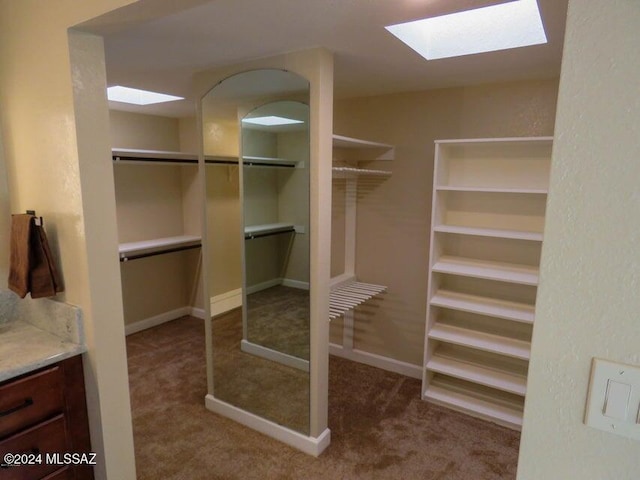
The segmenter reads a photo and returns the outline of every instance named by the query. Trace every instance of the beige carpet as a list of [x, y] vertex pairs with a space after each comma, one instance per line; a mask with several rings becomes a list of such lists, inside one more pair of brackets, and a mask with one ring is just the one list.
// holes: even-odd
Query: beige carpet
[[330, 361], [330, 387], [329, 426], [332, 432], [332, 443], [319, 458], [310, 457], [278, 442], [207, 411], [203, 406], [206, 392], [204, 330], [201, 320], [186, 317], [127, 337], [136, 461], [139, 480], [328, 479], [479, 480], [515, 478], [519, 433], [420, 401], [420, 381], [333, 357]]

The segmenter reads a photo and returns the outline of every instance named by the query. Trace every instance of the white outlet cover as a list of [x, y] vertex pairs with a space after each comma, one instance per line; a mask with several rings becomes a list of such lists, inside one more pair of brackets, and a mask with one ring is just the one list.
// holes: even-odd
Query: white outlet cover
[[[591, 376], [584, 423], [589, 426], [611, 433], [640, 441], [640, 425], [638, 421], [637, 414], [640, 407], [640, 366], [617, 363], [606, 360], [594, 358], [592, 362]], [[605, 415], [607, 396], [607, 388], [610, 380], [622, 384], [630, 385], [631, 389], [628, 399], [628, 405], [625, 419], [612, 418]]]

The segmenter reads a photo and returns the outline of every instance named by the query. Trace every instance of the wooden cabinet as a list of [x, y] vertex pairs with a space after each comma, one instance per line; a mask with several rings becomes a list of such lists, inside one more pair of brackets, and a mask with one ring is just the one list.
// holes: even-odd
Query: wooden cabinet
[[423, 390], [424, 399], [516, 429], [521, 427], [537, 285], [551, 157], [552, 138], [544, 137], [437, 141], [435, 160]]
[[[86, 404], [82, 360], [81, 356], [76, 356], [56, 364], [0, 384], [0, 459], [7, 453], [20, 454], [75, 453], [85, 453], [91, 451]], [[66, 466], [53, 464], [41, 457], [40, 463], [34, 465], [3, 468], [0, 471], [1, 480], [28, 480], [53, 479], [86, 480], [93, 479], [93, 468], [89, 465], [72, 465]]]

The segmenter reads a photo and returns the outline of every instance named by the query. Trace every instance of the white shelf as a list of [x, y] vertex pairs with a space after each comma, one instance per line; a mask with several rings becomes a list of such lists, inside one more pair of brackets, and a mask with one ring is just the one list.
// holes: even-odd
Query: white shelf
[[534, 286], [538, 284], [539, 278], [539, 268], [530, 266], [498, 262], [484, 261], [461, 257], [445, 256], [441, 256], [432, 268], [433, 272], [491, 280]]
[[549, 191], [545, 189], [515, 188], [487, 187], [459, 186], [446, 185], [439, 186], [436, 186], [436, 190], [441, 191], [467, 192], [484, 193], [496, 193], [519, 194], [527, 194], [546, 195]]
[[392, 175], [392, 172], [388, 171], [371, 169], [366, 169], [347, 167], [332, 167], [333, 178], [343, 178], [363, 176], [375, 176], [388, 177]]
[[333, 137], [333, 149], [347, 149], [352, 150], [357, 155], [350, 155], [350, 159], [354, 161], [367, 161], [380, 160], [387, 161], [394, 160], [395, 154], [395, 148], [393, 145], [377, 142], [360, 139], [334, 134]]
[[364, 283], [353, 280], [351, 281], [344, 281], [335, 285], [330, 291], [330, 320], [338, 317], [350, 310], [363, 303], [386, 290], [386, 286]]
[[430, 339], [453, 344], [502, 355], [523, 360], [529, 360], [530, 356], [530, 343], [524, 341], [502, 336], [490, 334], [469, 329], [437, 323], [433, 325], [428, 334]]
[[274, 157], [245, 156], [243, 156], [243, 163], [246, 165], [264, 166], [267, 167], [271, 166], [274, 167], [294, 167], [298, 165], [297, 161]]
[[248, 226], [244, 226], [244, 233], [245, 239], [275, 234], [293, 232], [295, 231], [295, 226], [290, 223], [273, 223], [271, 224], [264, 224]]
[[455, 139], [443, 139], [437, 140], [433, 143], [439, 144], [460, 145], [470, 146], [477, 145], [500, 144], [498, 143], [509, 144], [511, 143], [520, 145], [546, 143], [552, 143], [554, 137], [550, 136], [542, 136], [540, 137], [507, 137], [485, 138]]
[[470, 227], [446, 225], [438, 225], [433, 228], [435, 232], [456, 234], [465, 235], [490, 237], [520, 240], [536, 241], [539, 242], [543, 241], [543, 234], [536, 232], [530, 232], [511, 230]]
[[429, 303], [433, 306], [468, 312], [488, 316], [530, 324], [534, 323], [534, 306], [519, 303], [500, 300], [453, 292], [438, 290]]
[[342, 148], [382, 148], [391, 149], [395, 147], [393, 145], [377, 142], [354, 138], [335, 134], [334, 133], [332, 137], [333, 141], [333, 147]]
[[522, 411], [514, 407], [499, 404], [467, 394], [450, 390], [434, 385], [430, 385], [424, 393], [424, 398], [434, 403], [481, 418], [486, 419], [507, 427], [518, 430], [522, 428]]
[[167, 237], [134, 242], [123, 243], [119, 244], [119, 255], [121, 260], [125, 261], [158, 254], [168, 253], [185, 249], [199, 247], [201, 244], [201, 236], [182, 235], [182, 236]]
[[469, 363], [449, 358], [433, 356], [426, 366], [427, 370], [461, 379], [467, 381], [493, 388], [520, 396], [524, 396], [526, 392], [526, 377], [507, 372], [480, 366], [476, 364]]

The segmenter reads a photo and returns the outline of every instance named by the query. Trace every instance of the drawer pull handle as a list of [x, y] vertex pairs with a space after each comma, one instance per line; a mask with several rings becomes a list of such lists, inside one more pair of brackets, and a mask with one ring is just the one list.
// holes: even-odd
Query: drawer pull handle
[[33, 398], [29, 397], [25, 399], [23, 403], [7, 410], [0, 412], [0, 417], [2, 417], [10, 415], [18, 411], [33, 405]]

